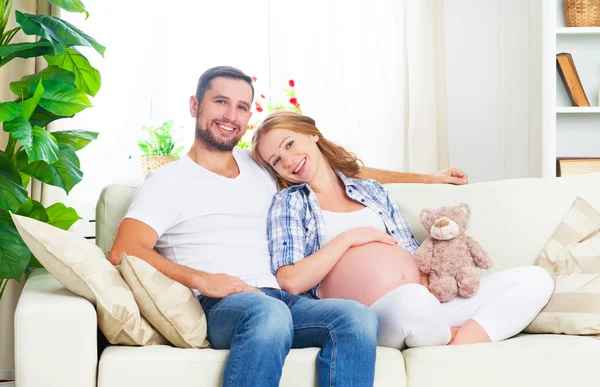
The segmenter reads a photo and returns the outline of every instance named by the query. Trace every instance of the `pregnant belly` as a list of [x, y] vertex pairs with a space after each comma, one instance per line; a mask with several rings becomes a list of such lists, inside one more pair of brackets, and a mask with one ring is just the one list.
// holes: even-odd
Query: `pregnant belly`
[[354, 300], [369, 306], [376, 300], [390, 291], [402, 285], [410, 283], [419, 283], [420, 273], [413, 257], [404, 249], [397, 245], [389, 245], [377, 242], [373, 242], [362, 246], [354, 247], [348, 250], [322, 281], [317, 292], [318, 296], [322, 298], [338, 298]]

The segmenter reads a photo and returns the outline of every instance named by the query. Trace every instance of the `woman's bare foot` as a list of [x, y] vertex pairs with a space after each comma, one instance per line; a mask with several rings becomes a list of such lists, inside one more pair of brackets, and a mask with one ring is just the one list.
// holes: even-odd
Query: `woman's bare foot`
[[451, 333], [451, 338], [448, 344], [446, 345], [450, 345], [453, 341], [457, 333], [460, 328], [461, 327], [450, 327]]
[[472, 320], [468, 320], [465, 324], [456, 331], [452, 339], [448, 345], [454, 345], [471, 344], [478, 343], [491, 342], [491, 339], [482, 327], [476, 321]]

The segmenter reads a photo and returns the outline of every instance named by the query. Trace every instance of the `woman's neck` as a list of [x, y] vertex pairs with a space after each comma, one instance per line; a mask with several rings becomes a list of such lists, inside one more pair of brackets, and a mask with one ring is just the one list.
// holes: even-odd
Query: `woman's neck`
[[334, 194], [339, 195], [345, 195], [345, 188], [343, 182], [339, 178], [333, 169], [326, 160], [322, 160], [321, 167], [319, 172], [312, 181], [308, 183], [308, 184], [317, 196]]

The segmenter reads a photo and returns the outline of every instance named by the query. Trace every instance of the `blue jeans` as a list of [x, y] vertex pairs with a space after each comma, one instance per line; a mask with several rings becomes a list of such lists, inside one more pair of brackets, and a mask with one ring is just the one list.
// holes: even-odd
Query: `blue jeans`
[[210, 298], [200, 295], [198, 298], [206, 314], [208, 326], [208, 339], [214, 349], [230, 349], [223, 377], [223, 386], [241, 387], [248, 386], [275, 387], [279, 385], [284, 361], [291, 348], [321, 347], [317, 359], [318, 386], [367, 387], [373, 385], [376, 353], [378, 322], [374, 311], [354, 301], [334, 299], [317, 300], [306, 294], [295, 296], [281, 290], [261, 289], [266, 295], [255, 293], [237, 293], [221, 299]]

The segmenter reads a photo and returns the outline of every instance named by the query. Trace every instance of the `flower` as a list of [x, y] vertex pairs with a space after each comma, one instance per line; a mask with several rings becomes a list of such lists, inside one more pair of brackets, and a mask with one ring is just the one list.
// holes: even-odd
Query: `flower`
[[[250, 147], [252, 134], [251, 131], [259, 126], [263, 119], [272, 112], [278, 110], [289, 110], [301, 113], [300, 105], [297, 98], [295, 88], [295, 82], [291, 78], [288, 82], [289, 88], [284, 88], [284, 91], [287, 96], [289, 104], [273, 103], [272, 95], [268, 94], [269, 98], [266, 97], [264, 93], [258, 94], [262, 100], [254, 99], [253, 114], [252, 118], [256, 118], [253, 122], [249, 122], [246, 133], [237, 145], [242, 148], [246, 148]], [[253, 82], [256, 82], [257, 78], [253, 76], [252, 78]]]

